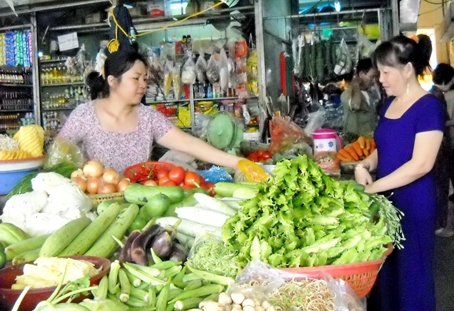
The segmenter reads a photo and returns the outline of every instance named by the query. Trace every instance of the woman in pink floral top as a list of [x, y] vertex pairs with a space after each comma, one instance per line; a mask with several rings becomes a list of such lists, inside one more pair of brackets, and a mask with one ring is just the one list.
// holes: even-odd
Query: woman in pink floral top
[[150, 159], [153, 142], [155, 142], [167, 148], [187, 153], [201, 160], [222, 166], [237, 169], [237, 163], [240, 158], [226, 153], [211, 146], [199, 139], [184, 132], [175, 126], [162, 114], [140, 103], [146, 91], [147, 65], [146, 59], [137, 52], [115, 52], [105, 60], [104, 77], [101, 75], [90, 82], [91, 96], [94, 100], [79, 106], [71, 113], [58, 136], [81, 146], [87, 159], [96, 159], [102, 161], [106, 167], [112, 167], [121, 173], [127, 167]]

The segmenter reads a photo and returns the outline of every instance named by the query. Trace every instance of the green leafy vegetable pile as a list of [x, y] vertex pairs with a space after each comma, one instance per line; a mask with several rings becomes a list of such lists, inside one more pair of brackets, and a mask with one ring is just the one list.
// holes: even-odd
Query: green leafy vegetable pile
[[242, 207], [235, 215], [227, 220], [223, 227], [222, 237], [227, 247], [238, 252], [239, 259], [245, 264], [254, 259], [258, 259], [275, 267], [304, 267], [362, 262], [381, 258], [390, 242], [401, 249], [400, 241], [404, 239], [400, 223], [402, 215], [384, 196], [367, 194], [353, 182], [338, 182], [327, 176], [315, 162], [303, 155], [291, 160], [283, 160], [277, 164], [272, 177], [259, 184], [257, 197], [241, 202]]

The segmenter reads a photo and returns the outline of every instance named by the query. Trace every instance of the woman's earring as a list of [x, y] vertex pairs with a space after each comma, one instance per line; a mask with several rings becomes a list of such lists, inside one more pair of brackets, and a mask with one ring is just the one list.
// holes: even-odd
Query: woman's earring
[[406, 94], [408, 95], [409, 93], [409, 83], [407, 82]]

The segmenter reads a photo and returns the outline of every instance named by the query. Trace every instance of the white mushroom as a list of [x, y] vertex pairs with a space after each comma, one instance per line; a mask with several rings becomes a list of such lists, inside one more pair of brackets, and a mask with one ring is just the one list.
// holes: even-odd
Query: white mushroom
[[245, 299], [245, 296], [243, 294], [239, 293], [233, 293], [230, 295], [233, 302], [234, 303], [240, 305], [242, 304]]

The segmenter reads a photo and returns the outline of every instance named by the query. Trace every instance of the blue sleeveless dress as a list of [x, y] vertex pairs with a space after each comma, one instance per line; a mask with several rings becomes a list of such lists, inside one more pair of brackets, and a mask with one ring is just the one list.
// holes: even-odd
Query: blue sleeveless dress
[[[433, 270], [436, 212], [437, 206], [436, 191], [433, 173], [431, 172], [411, 183], [383, 194], [388, 196], [395, 206], [405, 213], [402, 222], [403, 231], [406, 238], [403, 242], [404, 250], [395, 250], [387, 259], [379, 272], [378, 279], [368, 300], [368, 310], [387, 311], [435, 311], [435, 299]], [[394, 98], [389, 98], [384, 105], [380, 114], [380, 119], [374, 135], [376, 141], [378, 156], [377, 178], [381, 178], [390, 174], [412, 158], [415, 137], [417, 133], [435, 130], [444, 131], [444, 112], [442, 104], [435, 96], [428, 94], [421, 98], [398, 119], [389, 119], [384, 116]]]

